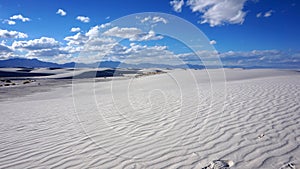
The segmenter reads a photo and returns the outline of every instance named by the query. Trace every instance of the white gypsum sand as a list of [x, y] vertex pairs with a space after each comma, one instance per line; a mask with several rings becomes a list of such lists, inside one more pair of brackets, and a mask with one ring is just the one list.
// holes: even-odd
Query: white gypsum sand
[[33, 94], [22, 96], [22, 90], [18, 90], [18, 97], [0, 100], [0, 168], [211, 168], [220, 166], [241, 169], [265, 168], [269, 169], [300, 167], [300, 132], [300, 76], [299, 72], [278, 70], [256, 70], [226, 69], [227, 83], [222, 82], [222, 78], [214, 77], [213, 88], [205, 70], [171, 70], [164, 74], [101, 82], [97, 82], [93, 79], [76, 80], [71, 84], [54, 86], [41, 85], [38, 89], [45, 88], [45, 92], [35, 92], [33, 87]]

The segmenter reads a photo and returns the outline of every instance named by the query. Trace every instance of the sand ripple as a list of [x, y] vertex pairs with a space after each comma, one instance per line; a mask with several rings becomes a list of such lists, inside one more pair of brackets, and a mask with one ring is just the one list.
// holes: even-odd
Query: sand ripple
[[[181, 75], [176, 72], [171, 76], [166, 74], [139, 78], [133, 80], [95, 83], [80, 83], [74, 89], [74, 101], [71, 96], [72, 88], [67, 87], [11, 100], [0, 102], [1, 109], [0, 118], [0, 168], [219, 168], [236, 168], [241, 169], [268, 168], [299, 168], [300, 164], [300, 100], [300, 76], [296, 74], [291, 75], [271, 76], [247, 79], [234, 79], [227, 82], [226, 101], [222, 100], [224, 90], [218, 81], [212, 91], [210, 84], [201, 82], [201, 79], [194, 83], [193, 79], [186, 78], [178, 79]], [[35, 98], [45, 98], [40, 100]]]

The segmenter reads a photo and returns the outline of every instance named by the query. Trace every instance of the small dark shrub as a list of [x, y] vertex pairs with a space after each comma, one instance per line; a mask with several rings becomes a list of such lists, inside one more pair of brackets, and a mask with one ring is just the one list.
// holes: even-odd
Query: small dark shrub
[[27, 84], [31, 82], [28, 80], [26, 81], [24, 81], [23, 84]]

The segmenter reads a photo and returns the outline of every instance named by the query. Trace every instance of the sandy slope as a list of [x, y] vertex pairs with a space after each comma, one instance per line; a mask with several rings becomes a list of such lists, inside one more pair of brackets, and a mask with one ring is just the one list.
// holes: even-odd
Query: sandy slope
[[214, 71], [210, 72], [212, 82], [209, 83], [208, 73], [203, 70], [174, 70], [166, 74], [105, 82], [96, 82], [92, 79], [73, 83], [42, 92], [38, 92], [31, 95], [0, 101], [0, 168], [151, 168], [210, 168], [214, 165], [242, 169], [264, 168], [269, 169], [300, 167], [300, 132], [300, 73], [291, 71], [263, 70], [230, 70], [226, 70], [227, 82], [222, 81], [222, 72]]

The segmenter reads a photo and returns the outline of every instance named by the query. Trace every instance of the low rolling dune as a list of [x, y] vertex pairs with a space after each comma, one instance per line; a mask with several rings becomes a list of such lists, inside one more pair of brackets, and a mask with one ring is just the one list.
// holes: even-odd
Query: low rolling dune
[[[45, 81], [36, 78], [38, 85], [24, 85], [8, 88], [0, 88], [2, 95], [0, 102], [0, 168], [155, 168], [182, 168], [209, 169], [218, 168], [255, 169], [261, 168], [270, 169], [291, 169], [300, 167], [300, 75], [298, 71], [282, 70], [244, 70], [240, 69], [210, 70], [165, 70], [165, 73], [148, 76], [129, 76], [123, 79], [112, 79], [108, 81], [98, 81], [92, 78], [69, 80], [61, 80], [54, 78]], [[49, 76], [62, 78], [71, 75], [67, 71], [59, 70], [53, 70], [59, 73]], [[37, 73], [49, 73], [49, 70], [45, 71], [31, 70]], [[17, 97], [11, 96], [15, 93]]]

